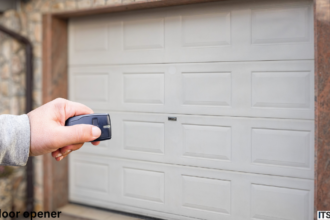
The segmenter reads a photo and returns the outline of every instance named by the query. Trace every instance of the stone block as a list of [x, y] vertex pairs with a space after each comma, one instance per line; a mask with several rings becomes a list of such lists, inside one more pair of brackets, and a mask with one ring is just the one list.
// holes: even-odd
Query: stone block
[[29, 1], [27, 2], [21, 2], [21, 6], [22, 10], [28, 13], [32, 12], [34, 8], [33, 7], [33, 1]]
[[1, 86], [0, 90], [2, 95], [5, 96], [9, 96], [9, 85], [8, 81], [2, 81], [0, 84], [1, 85], [0, 88]]
[[105, 2], [107, 1], [103, 0], [93, 0], [93, 7], [97, 7], [105, 5]]
[[48, 0], [43, 0], [41, 6], [40, 10], [42, 11], [40, 12], [49, 12], [51, 8], [51, 2]]
[[12, 74], [17, 75], [23, 71], [24, 64], [22, 63], [22, 59], [20, 59], [19, 55], [14, 55], [11, 60]]
[[43, 198], [43, 188], [39, 186], [36, 185], [34, 188], [34, 196], [36, 200], [42, 200]]
[[40, 43], [42, 38], [42, 34], [41, 23], [36, 23], [38, 24], [34, 24], [33, 27], [33, 33], [34, 41]]
[[23, 96], [24, 97], [19, 97], [19, 114], [23, 114], [26, 113], [25, 108], [25, 97]]
[[[3, 55], [1, 53], [0, 56], [0, 65], [2, 65], [5, 61], [5, 59]], [[1, 41], [1, 40], [0, 39], [0, 41]]]
[[9, 114], [10, 113], [9, 109], [3, 109], [0, 113], [3, 114]]
[[89, 8], [91, 7], [93, 2], [91, 1], [93, 0], [79, 0], [77, 3], [77, 7], [80, 9], [85, 8]]
[[17, 11], [13, 10], [9, 10], [4, 13], [4, 15], [5, 19], [4, 24], [7, 28], [9, 28], [14, 31], [17, 32], [19, 32], [21, 30], [21, 26], [20, 17]]
[[109, 5], [121, 4], [122, 0], [107, 0], [106, 4]]
[[130, 4], [134, 2], [134, 0], [122, 0], [122, 4]]
[[1, 69], [1, 78], [2, 80], [7, 79], [9, 78], [10, 72], [9, 64], [7, 63], [3, 64], [3, 65]]
[[38, 186], [42, 187], [43, 183], [43, 156], [36, 156], [33, 161], [34, 165], [34, 170], [35, 184]]
[[42, 201], [35, 201], [34, 206], [34, 210], [35, 212], [44, 211], [43, 209], [43, 205]]
[[11, 10], [6, 10], [3, 14], [4, 17], [6, 18], [10, 18], [16, 16], [17, 16], [17, 11], [13, 9], [9, 9]]
[[56, 2], [52, 1], [51, 4], [51, 8], [50, 6], [51, 11], [59, 11], [65, 9], [65, 6], [63, 2]]
[[19, 114], [19, 102], [17, 97], [11, 97], [10, 102], [10, 114], [17, 115]]
[[11, 54], [12, 56], [11, 44], [11, 40], [6, 40], [6, 41], [2, 43], [2, 46], [1, 51], [3, 55], [6, 60], [10, 60]]
[[22, 48], [22, 44], [16, 40], [13, 39], [11, 42], [11, 48], [13, 53], [15, 53], [21, 49]]
[[[12, 189], [11, 178], [0, 178], [0, 209], [4, 211], [4, 210], [7, 211], [7, 212], [12, 210]], [[4, 219], [0, 217], [1, 220]]]
[[42, 97], [41, 92], [40, 90], [37, 90], [33, 91], [33, 98], [34, 104], [34, 108], [36, 108], [40, 106], [41, 106], [42, 102]]
[[42, 50], [42, 49], [40, 44], [34, 44], [33, 53], [35, 58], [41, 58]]
[[[28, 14], [29, 22], [33, 22], [40, 23], [42, 19], [41, 18], [41, 13], [39, 12], [32, 12], [34, 13], [30, 13]], [[42, 6], [42, 2], [41, 2], [38, 4], [39, 8]]]
[[33, 0], [33, 7], [34, 11], [40, 11], [40, 9], [42, 6], [45, 0]]
[[65, 8], [69, 10], [71, 10], [76, 9], [77, 5], [76, 4], [76, 0], [68, 0], [66, 1], [65, 2]]

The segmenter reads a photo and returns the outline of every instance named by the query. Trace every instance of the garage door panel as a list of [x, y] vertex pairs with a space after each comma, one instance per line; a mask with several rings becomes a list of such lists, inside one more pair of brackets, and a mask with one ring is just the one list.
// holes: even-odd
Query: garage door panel
[[[258, 219], [296, 219], [309, 219], [311, 209], [308, 208], [310, 204], [310, 190], [304, 190], [263, 185], [251, 184], [251, 217]], [[274, 204], [278, 204], [271, 206], [268, 205], [270, 201]]]
[[[313, 144], [314, 131], [313, 122], [305, 121], [272, 120], [247, 118], [229, 118], [225, 117], [219, 118], [214, 117], [182, 116], [178, 116], [177, 134], [181, 134], [177, 141], [173, 141], [173, 155], [181, 155], [176, 157], [180, 163], [204, 167], [210, 167], [219, 169], [234, 170], [246, 172], [293, 176], [313, 179], [314, 172], [313, 165], [314, 157]], [[187, 124], [191, 125], [195, 130], [194, 136], [185, 136]]]
[[104, 51], [108, 50], [108, 28], [107, 24], [103, 22], [103, 23], [96, 25], [76, 26], [73, 31], [74, 34], [73, 39], [74, 44], [73, 45], [74, 51], [81, 52], [100, 51]]
[[74, 85], [72, 89], [72, 99], [77, 101], [86, 102], [94, 102], [106, 104], [109, 100], [108, 101], [109, 76], [107, 72], [96, 72], [90, 73], [78, 72], [70, 79], [74, 82]]
[[[164, 112], [169, 111], [169, 105], [166, 105], [165, 101], [170, 99], [168, 91], [171, 89], [170, 79], [164, 66], [152, 66], [130, 67], [125, 68], [118, 66], [95, 67], [91, 66], [83, 68], [70, 68], [69, 79], [73, 86], [69, 87], [69, 93], [70, 99], [76, 100], [94, 108], [101, 110], [130, 111], [153, 112]], [[75, 79], [82, 79], [81, 75], [89, 77], [83, 78], [85, 85]], [[106, 101], [99, 101], [103, 95], [106, 97]], [[96, 78], [102, 73], [104, 77]]]
[[115, 159], [116, 166], [118, 170], [117, 172], [118, 178], [116, 182], [116, 187], [118, 198], [115, 202], [137, 207], [144, 207], [148, 209], [166, 212], [170, 212], [168, 204], [169, 204], [170, 193], [169, 192], [172, 187], [170, 183], [169, 174], [169, 170], [158, 164], [153, 165], [145, 163], [136, 163], [133, 161], [127, 161]]
[[310, 101], [311, 81], [311, 72], [305, 72], [301, 71], [293, 72], [274, 72], [269, 71], [265, 72], [252, 72], [252, 107], [261, 107], [284, 108], [309, 108], [311, 103]]
[[194, 114], [205, 115], [239, 116], [258, 117], [283, 118], [314, 119], [313, 99], [314, 95], [313, 61], [279, 61], [277, 62], [255, 62], [184, 64], [121, 66], [88, 67], [70, 68], [70, 81], [72, 85], [70, 89], [70, 98], [101, 110], [145, 112]]
[[176, 80], [181, 96], [179, 102], [172, 104], [176, 109], [172, 112], [196, 114], [224, 115], [262, 117], [297, 118], [306, 118], [310, 119], [314, 118], [313, 99], [314, 93], [313, 62], [309, 61], [292, 62], [250, 62], [207, 64], [197, 64], [175, 65], [176, 73], [182, 77], [176, 76]]
[[146, 201], [160, 203], [164, 203], [165, 195], [165, 188], [164, 184], [165, 180], [164, 178], [165, 174], [164, 172], [158, 172], [147, 170], [143, 170], [132, 168], [125, 167], [123, 170], [123, 196], [126, 198]]
[[302, 168], [310, 168], [310, 142], [311, 144], [310, 135], [311, 137], [310, 131], [281, 130], [264, 129], [252, 128], [252, 162], [255, 164], [260, 164], [280, 166], [284, 166]]
[[150, 152], [155, 153], [164, 154], [165, 131], [165, 127], [164, 123], [135, 121], [129, 121], [125, 120], [127, 121], [123, 121], [124, 133], [123, 131], [124, 146], [124, 150], [128, 150], [144, 152]]
[[214, 46], [231, 45], [231, 22], [230, 20], [231, 16], [230, 12], [226, 12], [214, 13], [210, 12], [210, 13], [199, 14], [193, 15], [183, 15], [181, 18], [182, 47], [197, 47]]
[[221, 106], [231, 106], [231, 96], [232, 90], [231, 86], [232, 82], [231, 76], [231, 72], [218, 72], [220, 73], [212, 72], [201, 73], [193, 72], [182, 72], [182, 95], [184, 105], [203, 105], [210, 106], [208, 105]]
[[260, 8], [253, 9], [251, 13], [252, 38], [252, 44], [271, 44], [288, 43], [292, 42], [296, 43], [299, 42], [308, 42], [309, 38], [310, 38], [308, 21], [309, 17], [309, 11], [308, 7], [304, 7], [300, 6], [296, 7], [289, 7]]
[[177, 115], [171, 114], [170, 117], [176, 117], [178, 121], [168, 121], [169, 115], [107, 112], [111, 115], [113, 136], [106, 146], [96, 147], [90, 144], [85, 144], [81, 151], [87, 153], [158, 162], [231, 170], [246, 172], [299, 177], [312, 179], [314, 174], [313, 164], [314, 159], [313, 152], [314, 129], [312, 121], [296, 120], [243, 118], [197, 116]]
[[123, 21], [123, 31], [124, 41], [123, 50], [136, 50], [151, 49], [155, 49], [164, 48], [164, 18], [158, 18], [156, 19], [137, 20], [133, 21]]
[[[151, 210], [171, 213], [193, 218], [216, 220], [240, 220], [253, 218], [264, 219], [294, 219], [297, 214], [302, 220], [312, 219], [313, 213], [313, 180], [306, 180], [294, 178], [276, 177], [238, 172], [214, 170], [182, 166], [121, 159], [112, 157], [96, 156], [79, 152], [70, 156], [70, 160], [74, 162], [83, 160], [86, 164], [93, 163], [105, 163], [114, 170], [112, 178], [113, 183], [111, 189], [115, 195], [109, 200], [103, 202], [107, 207], [111, 207], [111, 203], [122, 204], [126, 204], [128, 209], [131, 207], [143, 208], [147, 210]], [[74, 191], [70, 191], [70, 197], [75, 201], [80, 201], [73, 198], [81, 196]], [[102, 198], [96, 198], [94, 202], [103, 201]], [[93, 206], [93, 201], [88, 202]], [[279, 204], [274, 206], [268, 204]]]
[[[100, 199], [110, 201], [112, 197], [110, 187], [112, 179], [112, 175], [110, 174], [111, 170], [108, 163], [104, 162], [100, 162], [82, 159], [80, 158], [70, 162], [71, 164], [69, 172], [73, 175], [69, 176], [70, 185], [69, 187], [70, 193], [77, 194], [90, 198], [95, 199]], [[88, 175], [85, 174], [88, 173]]]
[[182, 175], [182, 183], [183, 187], [182, 198], [182, 206], [194, 209], [206, 211], [216, 212], [226, 214], [231, 214], [231, 181], [214, 179], [199, 177]]
[[164, 104], [165, 77], [163, 73], [123, 73], [124, 83], [123, 87], [124, 97], [124, 103], [133, 103], [140, 104], [138, 103], [155, 104]]
[[231, 127], [215, 126], [210, 126], [191, 124], [182, 124], [183, 128], [183, 150], [183, 156], [199, 158], [212, 159], [216, 159], [226, 161], [231, 161], [232, 141], [232, 134]]
[[216, 3], [194, 6], [179, 7], [168, 9], [161, 9], [114, 15], [94, 16], [88, 19], [84, 18], [77, 18], [70, 20], [70, 65], [107, 64], [177, 63], [188, 62], [233, 61], [280, 60], [313, 59], [313, 43], [312, 4], [308, 1], [286, 2], [282, 1], [272, 2], [258, 1], [245, 3]]

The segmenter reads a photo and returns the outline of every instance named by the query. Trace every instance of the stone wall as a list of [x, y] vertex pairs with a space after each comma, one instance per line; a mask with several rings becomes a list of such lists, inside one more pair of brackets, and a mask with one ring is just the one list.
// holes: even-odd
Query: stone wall
[[[57, 12], [67, 10], [77, 10], [85, 8], [101, 7], [111, 5], [128, 4], [136, 2], [158, 1], [156, 0], [31, 0], [26, 2], [21, 2], [17, 9], [8, 11], [0, 16], [0, 23], [28, 37], [34, 45], [34, 88], [33, 97], [34, 101], [33, 106], [36, 107], [40, 106], [42, 102], [42, 72], [42, 13]], [[25, 75], [24, 64], [24, 53], [23, 49], [19, 43], [12, 40], [0, 33], [0, 68], [1, 72], [0, 76], [0, 114], [20, 114], [24, 113], [24, 80]], [[43, 183], [42, 156], [34, 158], [35, 174], [35, 207], [36, 211], [43, 210]], [[25, 194], [19, 193], [14, 203], [20, 208]], [[18, 187], [23, 190], [25, 185], [24, 177], [21, 183], [17, 183]], [[21, 177], [25, 175], [24, 168], [19, 168], [19, 172]]]
[[[13, 114], [18, 115], [24, 113], [25, 109], [24, 97], [25, 93], [25, 77], [24, 66], [25, 64], [24, 49], [20, 43], [1, 33], [0, 34], [0, 106], [0, 114]], [[26, 208], [26, 176], [25, 167], [14, 167], [14, 173], [11, 180], [12, 198], [10, 208], [12, 208], [16, 211], [24, 211]], [[18, 12], [12, 11], [8, 11], [1, 16], [0, 21], [1, 24], [6, 26], [17, 32], [21, 32], [22, 28], [21, 21]]]

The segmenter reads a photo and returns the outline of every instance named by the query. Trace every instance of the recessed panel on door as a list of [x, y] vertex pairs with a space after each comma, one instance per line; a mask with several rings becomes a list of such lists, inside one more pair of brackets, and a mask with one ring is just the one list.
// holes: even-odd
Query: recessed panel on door
[[231, 105], [232, 82], [231, 77], [231, 72], [208, 73], [208, 72], [203, 73], [193, 72], [183, 72], [182, 75], [182, 90], [182, 94], [183, 104], [188, 105], [202, 105], [227, 106]]
[[108, 73], [104, 72], [105, 73], [96, 72], [93, 72], [89, 73], [74, 73], [72, 77], [73, 84], [72, 87], [72, 98], [78, 101], [85, 102], [95, 102], [104, 103], [104, 104], [108, 102]]
[[252, 128], [252, 162], [256, 164], [265, 164], [277, 166], [284, 166], [306, 168], [310, 168], [310, 143], [311, 131], [287, 130], [278, 130], [268, 129]]
[[192, 47], [215, 46], [230, 45], [231, 41], [231, 29], [230, 12], [223, 12], [221, 13], [208, 13], [197, 15], [186, 15], [182, 17], [182, 47]]
[[190, 208], [215, 212], [227, 214], [231, 214], [231, 182], [227, 180], [223, 180], [203, 178], [199, 177], [189, 176], [182, 176], [183, 197], [182, 206]]
[[164, 203], [164, 173], [137, 169], [131, 168], [123, 168], [124, 185], [123, 192], [124, 197], [131, 198], [139, 200], [143, 200], [160, 203]]
[[306, 190], [288, 188], [280, 187], [265, 185], [251, 184], [251, 217], [257, 219], [300, 219], [305, 220], [309, 219], [311, 209], [309, 208], [310, 202], [310, 191]]
[[165, 88], [164, 73], [154, 73], [123, 73], [124, 83], [123, 87], [124, 93], [124, 103], [133, 103], [140, 104], [138, 103], [155, 104], [164, 104], [164, 92]]
[[301, 109], [310, 107], [310, 87], [312, 86], [310, 82], [312, 72], [288, 72], [282, 71], [284, 72], [252, 72], [252, 107], [259, 107], [286, 108], [299, 108]]
[[155, 49], [164, 48], [164, 19], [161, 18], [159, 19], [138, 20], [132, 21], [128, 21], [123, 23], [124, 47], [123, 45], [124, 50], [136, 50], [151, 49]]
[[232, 142], [231, 127], [211, 126], [200, 125], [188, 124], [182, 124], [183, 132], [183, 156], [201, 158], [222, 160], [226, 161], [230, 161], [231, 159]]
[[252, 44], [270, 44], [289, 43], [308, 42], [310, 39], [310, 29], [309, 20], [310, 12], [308, 7], [273, 7], [275, 8], [270, 8], [252, 9], [252, 22], [251, 20], [252, 27]]
[[164, 154], [165, 132], [165, 127], [163, 123], [158, 123], [152, 122], [154, 123], [139, 121], [131, 121], [125, 120], [123, 122], [124, 130], [123, 134], [124, 142], [124, 149], [127, 150], [153, 153]]

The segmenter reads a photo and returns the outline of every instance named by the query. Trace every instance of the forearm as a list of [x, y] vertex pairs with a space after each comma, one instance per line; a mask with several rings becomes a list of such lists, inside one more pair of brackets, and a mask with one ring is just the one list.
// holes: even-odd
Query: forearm
[[0, 164], [5, 165], [22, 166], [26, 165], [27, 160], [29, 155], [30, 147], [30, 124], [29, 119], [27, 115], [16, 116], [12, 115], [0, 115]]

